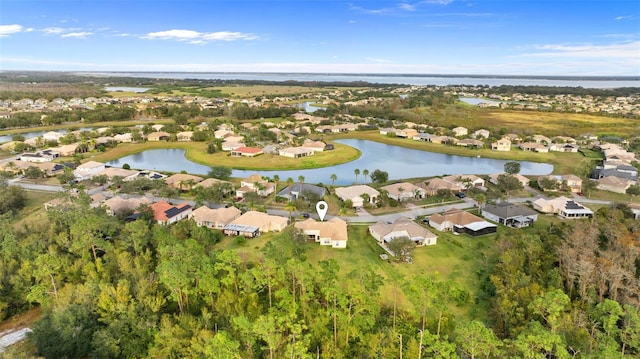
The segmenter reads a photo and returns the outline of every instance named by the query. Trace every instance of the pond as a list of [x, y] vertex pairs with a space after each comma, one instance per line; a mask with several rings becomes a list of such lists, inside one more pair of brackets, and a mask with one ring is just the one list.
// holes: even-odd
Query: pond
[[122, 86], [118, 87], [105, 87], [105, 91], [112, 92], [126, 92], [143, 93], [149, 90], [149, 88], [137, 87], [129, 87]]
[[[24, 137], [26, 139], [33, 138], [41, 136], [45, 133], [50, 132], [57, 132], [62, 134], [66, 134], [68, 131], [67, 129], [57, 129], [59, 130], [49, 131], [37, 131], [21, 133], [16, 134], [16, 135], [20, 135]], [[0, 135], [0, 143], [4, 143], [7, 142], [12, 141], [12, 139], [13, 135]], [[84, 128], [80, 128], [77, 130], [84, 131], [89, 131], [93, 130], [92, 128], [88, 128], [82, 127]]]
[[312, 113], [321, 108], [312, 105], [316, 102], [304, 102], [298, 104], [298, 107], [302, 109], [306, 112], [308, 113]]
[[[451, 174], [489, 174], [503, 172], [506, 160], [499, 160], [483, 158], [448, 155], [411, 149], [364, 140], [350, 139], [334, 141], [357, 148], [362, 152], [362, 156], [354, 161], [330, 167], [302, 170], [280, 170], [272, 171], [234, 170], [231, 176], [244, 178], [256, 173], [271, 177], [277, 174], [282, 181], [290, 177], [297, 181], [299, 176], [305, 176], [305, 182], [329, 184], [331, 175], [336, 173], [337, 179], [334, 184], [347, 185], [355, 182], [355, 169], [359, 169], [361, 173], [367, 169], [370, 173], [377, 169], [388, 172], [390, 180], [397, 179], [419, 177], [427, 177]], [[149, 150], [112, 161], [106, 164], [116, 167], [120, 167], [126, 163], [134, 169], [146, 169], [173, 172], [185, 171], [196, 174], [206, 174], [210, 168], [189, 161], [184, 156], [184, 149], [161, 149], [159, 150]], [[549, 164], [529, 162], [521, 162], [521, 175], [544, 175], [552, 172], [553, 166]], [[358, 183], [363, 183], [365, 177], [361, 174], [358, 177]]]
[[501, 103], [501, 101], [492, 100], [488, 99], [473, 97], [460, 97], [459, 100], [468, 104], [473, 105], [478, 105], [482, 103], [493, 104]]

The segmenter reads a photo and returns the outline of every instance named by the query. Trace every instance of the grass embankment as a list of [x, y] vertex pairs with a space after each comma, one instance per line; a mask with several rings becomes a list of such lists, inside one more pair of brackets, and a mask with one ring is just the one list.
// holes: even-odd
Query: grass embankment
[[[579, 153], [562, 153], [558, 152], [538, 153], [514, 149], [505, 152], [488, 149], [472, 149], [461, 146], [437, 144], [413, 140], [382, 135], [377, 131], [355, 131], [343, 134], [338, 134], [326, 135], [326, 139], [346, 139], [351, 138], [367, 140], [408, 148], [439, 153], [462, 156], [473, 157], [479, 157], [513, 161], [523, 161], [545, 163], [553, 164], [554, 168], [553, 173], [558, 174], [574, 173], [578, 168], [582, 168], [585, 163], [595, 160], [592, 156], [586, 157]], [[474, 172], [471, 168], [469, 171]]]
[[236, 169], [257, 170], [284, 170], [307, 169], [327, 167], [352, 161], [360, 157], [362, 152], [352, 147], [342, 144], [334, 144], [335, 149], [330, 151], [318, 152], [312, 156], [294, 159], [273, 154], [265, 154], [254, 157], [231, 157], [228, 152], [217, 152], [209, 155], [206, 151], [207, 144], [203, 142], [147, 142], [138, 144], [122, 144], [106, 152], [93, 155], [88, 159], [102, 162], [106, 162], [147, 150], [158, 149], [178, 148], [186, 150], [186, 158], [197, 163], [208, 166], [224, 166]]

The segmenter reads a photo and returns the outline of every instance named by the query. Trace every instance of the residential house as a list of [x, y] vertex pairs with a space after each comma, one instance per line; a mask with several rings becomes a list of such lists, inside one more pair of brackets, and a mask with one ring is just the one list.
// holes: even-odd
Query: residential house
[[569, 219], [591, 217], [593, 216], [593, 211], [586, 207], [566, 197], [562, 196], [560, 197], [551, 199], [539, 198], [533, 202], [533, 208], [540, 212], [550, 214], [556, 214], [562, 218]]
[[147, 140], [151, 142], [166, 141], [170, 139], [170, 134], [166, 132], [158, 131], [160, 132], [153, 132], [148, 134], [147, 136]]
[[106, 167], [104, 170], [97, 174], [98, 175], [103, 175], [107, 176], [108, 179], [111, 180], [115, 177], [119, 177], [123, 179], [132, 178], [136, 176], [139, 172], [135, 170], [129, 170], [121, 168], [115, 167]]
[[236, 197], [242, 198], [244, 194], [250, 192], [254, 192], [263, 197], [267, 196], [275, 191], [275, 184], [267, 181], [262, 178], [259, 174], [255, 174], [242, 180], [241, 181], [241, 187], [236, 190]]
[[198, 226], [203, 226], [222, 230], [230, 223], [241, 216], [242, 212], [235, 207], [222, 208], [212, 209], [205, 206], [201, 206], [194, 210], [189, 216], [189, 218], [194, 220]]
[[497, 204], [486, 204], [482, 209], [482, 216], [487, 219], [504, 225], [516, 228], [521, 228], [531, 226], [537, 220], [538, 216], [537, 212], [527, 207], [507, 202], [501, 202]]
[[17, 158], [21, 161], [26, 162], [40, 163], [45, 162], [50, 162], [61, 155], [56, 151], [50, 150], [45, 150], [29, 153], [24, 153]]
[[419, 133], [415, 135], [412, 139], [416, 141], [428, 142], [432, 142], [432, 137], [433, 139], [434, 135], [429, 133]]
[[368, 227], [370, 233], [380, 244], [385, 243], [387, 244], [397, 238], [405, 237], [410, 239], [415, 242], [418, 246], [433, 245], [437, 244], [437, 236], [425, 228], [405, 217], [402, 217], [395, 220], [393, 223], [389, 223], [382, 221]]
[[400, 202], [410, 200], [422, 198], [426, 197], [426, 191], [422, 188], [415, 185], [411, 183], [405, 182], [401, 182], [381, 187], [382, 190], [386, 190], [389, 197]]
[[551, 143], [551, 141], [548, 137], [541, 135], [533, 135], [532, 138], [533, 143], [544, 144], [546, 145]]
[[239, 147], [232, 150], [231, 151], [231, 156], [238, 157], [254, 157], [263, 154], [263, 150], [259, 148], [253, 147], [248, 147], [242, 146], [244, 147]]
[[307, 192], [314, 193], [319, 199], [323, 198], [326, 194], [326, 188], [322, 187], [311, 184], [305, 183], [295, 183], [290, 186], [288, 186], [279, 192], [276, 196], [285, 198], [290, 201], [299, 198], [304, 198]]
[[221, 180], [216, 178], [207, 178], [202, 181], [198, 183], [193, 187], [196, 188], [200, 187], [204, 188], [208, 188], [219, 184], [228, 184], [229, 187], [232, 191], [234, 187], [232, 183], [228, 181]]
[[472, 187], [479, 187], [477, 188], [485, 187], [486, 183], [484, 179], [478, 176], [474, 175], [450, 175], [441, 178], [446, 181], [457, 184], [461, 188], [465, 190]]
[[400, 138], [412, 138], [418, 134], [418, 131], [414, 129], [410, 128], [406, 128], [408, 129], [404, 129], [396, 130], [395, 135]]
[[567, 143], [553, 143], [548, 147], [549, 151], [560, 152], [565, 152], [574, 153], [578, 152], [579, 148], [580, 147], [575, 144]]
[[457, 144], [458, 140], [456, 138], [448, 136], [432, 136], [430, 142], [437, 144]]
[[287, 148], [279, 149], [278, 154], [281, 156], [292, 158], [299, 158], [314, 155], [315, 151], [313, 149], [306, 147], [289, 147]]
[[[542, 176], [538, 178], [538, 182], [544, 178], [557, 182], [557, 188], [559, 189], [565, 186], [573, 193], [577, 193], [582, 191], [582, 179], [578, 176], [571, 174], [566, 175], [552, 175]], [[557, 189], [545, 189], [545, 191], [554, 191]]]
[[452, 192], [459, 192], [463, 189], [459, 184], [450, 182], [445, 180], [441, 178], [436, 177], [431, 179], [425, 183], [419, 184], [419, 186], [425, 190], [426, 195], [431, 196], [436, 195], [439, 190], [446, 190]]
[[326, 146], [327, 146], [325, 142], [321, 141], [316, 141], [308, 139], [303, 142], [302, 147], [308, 148], [314, 151], [315, 152], [321, 152], [325, 150]]
[[123, 134], [117, 134], [113, 136], [114, 141], [120, 142], [123, 143], [128, 143], [132, 142], [132, 133], [125, 133]]
[[63, 145], [55, 148], [51, 148], [50, 151], [54, 151], [59, 153], [60, 156], [67, 157], [73, 156], [76, 152], [78, 152], [80, 144], [79, 143], [75, 143], [73, 144]]
[[501, 175], [510, 175], [516, 177], [523, 187], [525, 187], [529, 186], [530, 180], [530, 179], [520, 174], [515, 174], [499, 173], [497, 174], [492, 174], [488, 176], [489, 178], [489, 182], [495, 185], [499, 184], [498, 183], [498, 177]]
[[484, 142], [480, 140], [474, 139], [462, 139], [458, 141], [457, 141], [456, 145], [458, 146], [481, 148], [484, 146]]
[[549, 152], [549, 148], [545, 145], [541, 143], [531, 142], [530, 142], [519, 143], [518, 147], [524, 151], [536, 152], [541, 153], [547, 153]]
[[221, 139], [225, 138], [226, 135], [234, 135], [234, 133], [232, 130], [226, 129], [219, 129], [214, 132], [214, 137], [217, 139]]
[[244, 144], [243, 143], [235, 142], [228, 142], [226, 141], [222, 143], [222, 150], [225, 151], [231, 151], [244, 147]]
[[607, 176], [596, 180], [597, 184], [596, 188], [601, 190], [613, 192], [618, 193], [625, 194], [627, 189], [636, 183], [636, 182], [629, 179], [613, 176]]
[[491, 149], [497, 151], [510, 151], [511, 147], [511, 141], [509, 138], [503, 137], [503, 138], [491, 144]]
[[481, 137], [485, 139], [488, 139], [490, 136], [490, 131], [489, 131], [485, 129], [480, 129], [478, 130], [477, 130], [472, 133], [472, 137], [476, 138], [480, 138]]
[[368, 204], [375, 204], [380, 193], [372, 187], [365, 185], [355, 185], [353, 186], [336, 188], [335, 193], [342, 201], [351, 200], [354, 208], [359, 208], [364, 206], [364, 200], [362, 196], [365, 195], [369, 197]]
[[441, 214], [435, 214], [429, 217], [429, 225], [440, 231], [451, 231], [455, 233], [465, 233], [474, 236], [478, 236], [486, 234], [495, 233], [497, 230], [497, 226], [482, 219], [468, 212], [458, 209], [451, 209]]
[[346, 248], [348, 239], [347, 224], [345, 221], [337, 217], [334, 217], [325, 222], [326, 221], [319, 221], [309, 218], [304, 221], [295, 223], [294, 228], [301, 233], [321, 245], [331, 246], [333, 248]]
[[243, 236], [253, 238], [264, 232], [279, 232], [285, 229], [288, 224], [288, 219], [285, 217], [270, 215], [266, 213], [254, 211], [248, 211], [225, 226], [223, 232], [225, 235], [234, 236]]
[[192, 211], [192, 206], [186, 203], [175, 206], [165, 201], [161, 201], [154, 203], [150, 206], [152, 210], [154, 215], [154, 219], [158, 224], [167, 225], [174, 223], [183, 219], [187, 218]]
[[133, 212], [137, 209], [142, 205], [149, 205], [153, 202], [149, 198], [145, 197], [138, 197], [126, 198], [118, 196], [105, 200], [101, 205], [105, 207], [107, 214], [112, 215], [120, 214], [124, 212]]
[[195, 185], [203, 180], [203, 178], [198, 176], [187, 174], [178, 173], [165, 178], [165, 181], [170, 187], [178, 189], [182, 191], [188, 191], [192, 189]]
[[161, 124], [155, 124], [150, 126], [154, 131], [161, 131], [165, 126]]
[[195, 132], [191, 131], [185, 131], [181, 132], [178, 132], [176, 135], [177, 141], [183, 142], [187, 142], [192, 140], [193, 134]]
[[106, 165], [104, 163], [93, 161], [88, 161], [76, 167], [73, 173], [74, 173], [75, 178], [81, 181], [90, 179], [99, 174], [106, 169]]
[[452, 131], [455, 137], [457, 137], [466, 136], [468, 133], [468, 129], [464, 127], [459, 126], [452, 129]]
[[60, 138], [64, 137], [64, 134], [62, 133], [57, 132], [53, 131], [48, 131], [50, 132], [47, 132], [42, 135], [42, 139], [46, 142], [55, 141], [55, 142], [59, 142]]

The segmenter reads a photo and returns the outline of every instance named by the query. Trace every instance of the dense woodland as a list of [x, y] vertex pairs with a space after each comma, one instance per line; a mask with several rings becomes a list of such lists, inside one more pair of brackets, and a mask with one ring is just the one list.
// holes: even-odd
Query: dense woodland
[[[590, 221], [566, 222], [489, 240], [497, 246], [496, 257], [486, 259], [487, 266], [478, 269], [479, 296], [475, 297], [454, 280], [445, 280], [432, 272], [387, 283], [373, 272], [363, 269], [346, 274], [335, 259], [317, 261], [307, 257], [309, 245], [289, 230], [275, 236], [252, 258], [241, 256], [235, 250], [216, 250], [214, 244], [221, 239], [220, 233], [185, 221], [165, 228], [146, 219], [125, 223], [99, 209], [89, 209], [88, 200], [80, 199], [47, 212], [47, 220], [27, 227], [15, 226], [7, 214], [0, 223], [0, 317], [5, 318], [40, 305], [44, 316], [33, 326], [32, 339], [39, 355], [49, 358], [197, 358], [401, 358], [631, 358], [640, 356], [640, 257], [638, 251], [640, 224], [629, 216], [628, 208], [604, 208]], [[392, 288], [408, 298], [408, 304], [400, 306], [382, 299]]]

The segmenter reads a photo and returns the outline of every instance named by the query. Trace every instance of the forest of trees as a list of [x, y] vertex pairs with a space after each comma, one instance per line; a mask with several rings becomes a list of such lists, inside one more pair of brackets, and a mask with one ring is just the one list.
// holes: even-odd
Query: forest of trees
[[[589, 222], [566, 222], [528, 232], [515, 232], [497, 237], [498, 257], [488, 259], [490, 271], [481, 276], [481, 297], [475, 298], [455, 280], [446, 280], [431, 272], [389, 283], [365, 268], [345, 274], [335, 259], [316, 261], [306, 257], [310, 243], [303, 242], [290, 229], [273, 237], [256, 258], [241, 256], [234, 250], [212, 250], [221, 233], [184, 221], [166, 228], [146, 220], [124, 223], [100, 209], [89, 209], [87, 200], [82, 197], [71, 204], [48, 211], [48, 220], [17, 230], [8, 217], [0, 220], [0, 318], [5, 318], [40, 305], [44, 316], [34, 325], [31, 337], [39, 354], [47, 358], [189, 358], [507, 358], [631, 358], [640, 356], [640, 347], [638, 223], [625, 210], [604, 208]], [[409, 301], [403, 307], [383, 300], [382, 291], [400, 290]], [[456, 307], [478, 304], [469, 314], [460, 314]]]

